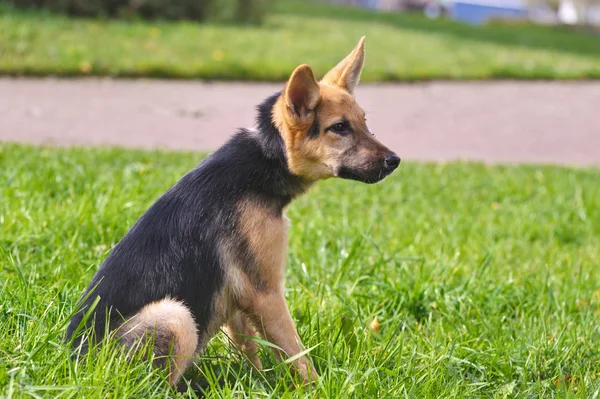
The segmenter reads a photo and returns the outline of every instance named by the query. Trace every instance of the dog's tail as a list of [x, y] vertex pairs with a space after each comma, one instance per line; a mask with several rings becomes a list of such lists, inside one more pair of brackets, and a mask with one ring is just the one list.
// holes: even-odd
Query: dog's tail
[[129, 319], [118, 328], [116, 334], [122, 343], [134, 349], [142, 346], [153, 338], [154, 350], [154, 364], [162, 368], [169, 367], [169, 383], [172, 385], [176, 383], [182, 374], [192, 361], [197, 349], [199, 340], [196, 324], [190, 310], [182, 303], [169, 298], [145, 305], [139, 312]]

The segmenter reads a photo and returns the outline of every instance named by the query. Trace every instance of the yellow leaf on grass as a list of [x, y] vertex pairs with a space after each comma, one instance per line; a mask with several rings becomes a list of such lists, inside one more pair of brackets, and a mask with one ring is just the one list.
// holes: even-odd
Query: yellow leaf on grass
[[152, 38], [156, 38], [160, 36], [161, 34], [161, 30], [158, 28], [154, 27], [150, 29], [150, 37]]
[[84, 60], [79, 63], [79, 68], [82, 73], [90, 73], [92, 69], [92, 65], [89, 61], [85, 60]]
[[371, 322], [369, 326], [374, 332], [379, 333], [380, 329], [380, 324], [376, 316]]
[[221, 50], [215, 50], [214, 52], [213, 50], [212, 56], [215, 61], [222, 61], [224, 57], [224, 52]]

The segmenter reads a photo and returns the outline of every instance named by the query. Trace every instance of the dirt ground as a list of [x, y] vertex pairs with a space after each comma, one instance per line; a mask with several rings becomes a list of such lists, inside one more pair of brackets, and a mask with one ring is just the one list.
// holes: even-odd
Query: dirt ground
[[[517, 162], [580, 165], [600, 165], [600, 82], [491, 82], [469, 83], [432, 82], [416, 84], [361, 85], [357, 90], [357, 98], [366, 111], [369, 125], [381, 140], [406, 160], [427, 160], [440, 161], [462, 159], [509, 163]], [[283, 84], [212, 83], [191, 81], [84, 79], [21, 79], [1, 78], [0, 83], [0, 140], [5, 141], [64, 146], [115, 146], [142, 148], [213, 150], [221, 144], [239, 127], [253, 126], [256, 106], [267, 96], [281, 89]]]

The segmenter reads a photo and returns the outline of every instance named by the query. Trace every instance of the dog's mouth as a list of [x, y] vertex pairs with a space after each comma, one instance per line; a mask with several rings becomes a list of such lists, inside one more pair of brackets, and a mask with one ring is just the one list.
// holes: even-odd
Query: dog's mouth
[[337, 175], [340, 178], [358, 181], [369, 184], [377, 183], [383, 180], [393, 172], [395, 168], [391, 169], [383, 167], [381, 167], [365, 170], [360, 170], [343, 167], [338, 170]]

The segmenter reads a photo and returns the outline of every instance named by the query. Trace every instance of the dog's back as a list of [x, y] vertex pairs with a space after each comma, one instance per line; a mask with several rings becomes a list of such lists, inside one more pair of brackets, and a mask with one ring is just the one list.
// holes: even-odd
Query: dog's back
[[97, 273], [86, 291], [82, 309], [71, 321], [68, 331], [69, 338], [81, 321], [87, 307], [99, 296], [100, 300], [96, 307], [94, 325], [99, 339], [104, 332], [105, 309], [111, 309], [110, 320], [131, 316], [150, 302], [158, 301], [168, 296], [183, 301], [191, 309], [199, 329], [207, 326], [210, 319], [212, 300], [221, 287], [224, 279], [224, 269], [218, 249], [223, 241], [237, 238], [242, 246], [243, 240], [236, 229], [236, 205], [242, 198], [250, 195], [263, 196], [266, 202], [292, 200], [286, 192], [280, 197], [271, 192], [271, 198], [260, 192], [266, 187], [273, 192], [274, 183], [279, 186], [288, 185], [284, 182], [267, 182], [273, 174], [272, 163], [277, 161], [265, 157], [260, 144], [251, 132], [245, 130], [238, 133], [225, 146], [202, 162], [198, 167], [186, 175], [151, 206], [114, 248]]
[[[79, 327], [88, 308], [97, 300], [97, 304], [86, 326], [93, 325], [95, 333], [91, 342], [100, 342], [108, 330], [120, 329], [117, 333], [125, 342], [138, 336], [132, 326], [153, 326], [157, 339], [162, 336], [166, 346], [184, 340], [177, 337], [197, 335], [196, 349], [200, 349], [235, 310], [231, 304], [225, 303], [223, 292], [226, 288], [227, 271], [231, 266], [223, 261], [246, 264], [251, 257], [248, 240], [241, 228], [240, 204], [250, 200], [257, 203], [275, 218], [282, 219], [281, 209], [303, 189], [302, 181], [288, 172], [281, 154], [283, 144], [278, 136], [260, 135], [250, 130], [240, 130], [229, 142], [181, 179], [150, 207], [114, 248], [92, 280], [84, 295], [80, 310], [71, 321], [66, 334], [69, 340]], [[169, 309], [175, 315], [182, 314], [181, 307], [188, 309], [194, 322], [195, 333], [168, 327], [160, 328], [161, 322], [167, 320], [165, 309]], [[269, 109], [277, 96], [268, 100], [263, 106]], [[79, 335], [74, 341], [77, 346], [82, 343]], [[135, 315], [134, 322], [123, 323]], [[169, 297], [169, 306], [162, 302]], [[274, 152], [273, 147], [281, 147]], [[137, 328], [141, 331], [149, 328]]]

